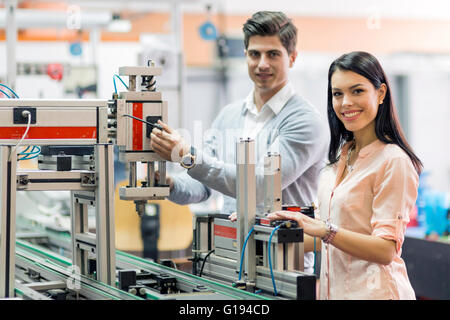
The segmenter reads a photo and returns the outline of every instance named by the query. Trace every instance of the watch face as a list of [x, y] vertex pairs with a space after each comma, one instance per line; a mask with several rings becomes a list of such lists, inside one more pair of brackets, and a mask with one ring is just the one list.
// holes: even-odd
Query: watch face
[[192, 156], [188, 155], [190, 156], [184, 156], [181, 160], [181, 161], [184, 165], [188, 166], [192, 165], [193, 161], [193, 160]]

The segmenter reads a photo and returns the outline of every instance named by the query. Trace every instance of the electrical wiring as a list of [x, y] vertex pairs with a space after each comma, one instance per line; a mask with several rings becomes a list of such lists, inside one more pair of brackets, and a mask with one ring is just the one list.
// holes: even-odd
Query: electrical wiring
[[214, 252], [216, 251], [214, 250], [209, 251], [208, 253], [203, 260], [202, 266], [199, 274], [199, 277], [203, 276], [202, 275], [205, 264], [206, 261], [209, 256]]
[[22, 157], [18, 158], [18, 161], [24, 160], [28, 160], [33, 159], [38, 157], [41, 151], [41, 148], [38, 146], [33, 146], [32, 150], [29, 152], [27, 152], [30, 147], [29, 145], [27, 148], [18, 154], [18, 155], [23, 156], [25, 157]]
[[139, 118], [132, 116], [133, 115], [124, 114], [123, 116], [129, 117], [136, 120], [140, 121], [146, 124], [150, 125], [159, 129], [159, 130], [163, 130], [163, 127], [160, 125], [155, 123], [151, 123]]
[[8, 95], [10, 94], [8, 94], [4, 91], [0, 89], [0, 92], [4, 94], [7, 98], [11, 99], [11, 96]]
[[114, 74], [113, 78], [113, 82], [116, 95], [117, 93], [117, 87], [115, 79], [118, 78], [126, 88], [128, 91], [128, 87], [124, 81], [116, 74]]
[[272, 238], [275, 233], [282, 225], [282, 224], [274, 228], [271, 233], [269, 238], [268, 253], [269, 266], [272, 282], [274, 291], [274, 295], [277, 296], [277, 291], [274, 277], [271, 259], [271, 246]]
[[27, 160], [29, 160], [37, 158], [39, 155], [40, 154], [37, 154], [33, 156], [27, 156], [22, 158], [18, 158], [18, 161]]
[[250, 237], [254, 230], [254, 226], [253, 226], [247, 235], [245, 240], [244, 243], [242, 250], [240, 262], [239, 275], [239, 280], [241, 280], [242, 273], [242, 269], [244, 257], [245, 249], [248, 241]]
[[[42, 149], [38, 146], [32, 146], [33, 147], [31, 151], [28, 151], [28, 150], [31, 146], [27, 146], [27, 148], [18, 154], [21, 155], [28, 155], [39, 154], [41, 150]], [[38, 150], [35, 150], [36, 149]]]
[[21, 154], [27, 154], [28, 150], [31, 146], [30, 145], [28, 146], [23, 150], [22, 150], [19, 154], [23, 155]]
[[[0, 86], [7, 88], [9, 91], [15, 95], [15, 97], [19, 99], [19, 97], [12, 89], [5, 85], [0, 83]], [[3, 90], [2, 92], [4, 93]]]
[[22, 113], [23, 116], [27, 115], [28, 120], [26, 129], [22, 137], [19, 141], [16, 146], [15, 145], [11, 151], [11, 152], [9, 160], [10, 162], [11, 160], [12, 155], [22, 142], [25, 138], [28, 133], [29, 129], [30, 129], [32, 117], [30, 112], [28, 110], [24, 110]]

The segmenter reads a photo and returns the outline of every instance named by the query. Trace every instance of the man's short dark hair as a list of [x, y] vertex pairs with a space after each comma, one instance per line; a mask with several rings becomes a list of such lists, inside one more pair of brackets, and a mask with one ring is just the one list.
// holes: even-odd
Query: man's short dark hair
[[297, 40], [297, 29], [290, 19], [282, 12], [261, 11], [254, 14], [243, 26], [245, 50], [248, 46], [250, 37], [255, 35], [264, 36], [269, 36], [278, 35], [281, 42], [289, 54], [295, 51]]

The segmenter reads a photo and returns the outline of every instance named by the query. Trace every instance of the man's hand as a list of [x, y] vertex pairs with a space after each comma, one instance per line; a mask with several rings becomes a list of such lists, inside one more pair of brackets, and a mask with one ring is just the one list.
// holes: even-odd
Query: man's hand
[[168, 161], [176, 162], [180, 162], [183, 155], [189, 152], [190, 147], [184, 140], [179, 133], [171, 128], [166, 124], [159, 120], [158, 119], [158, 124], [162, 126], [163, 130], [159, 130], [157, 127], [153, 128], [151, 135], [151, 148], [160, 156], [164, 159]]

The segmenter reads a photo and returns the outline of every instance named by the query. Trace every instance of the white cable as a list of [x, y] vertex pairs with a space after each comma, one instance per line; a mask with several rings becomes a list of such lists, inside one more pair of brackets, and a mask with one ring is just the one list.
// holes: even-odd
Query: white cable
[[30, 111], [26, 110], [25, 109], [22, 113], [23, 118], [24, 117], [27, 116], [28, 118], [27, 128], [26, 128], [25, 132], [20, 140], [17, 144], [11, 151], [10, 157], [9, 161], [11, 161], [12, 157], [13, 154], [22, 142], [26, 136], [29, 130], [31, 123], [32, 117]]

